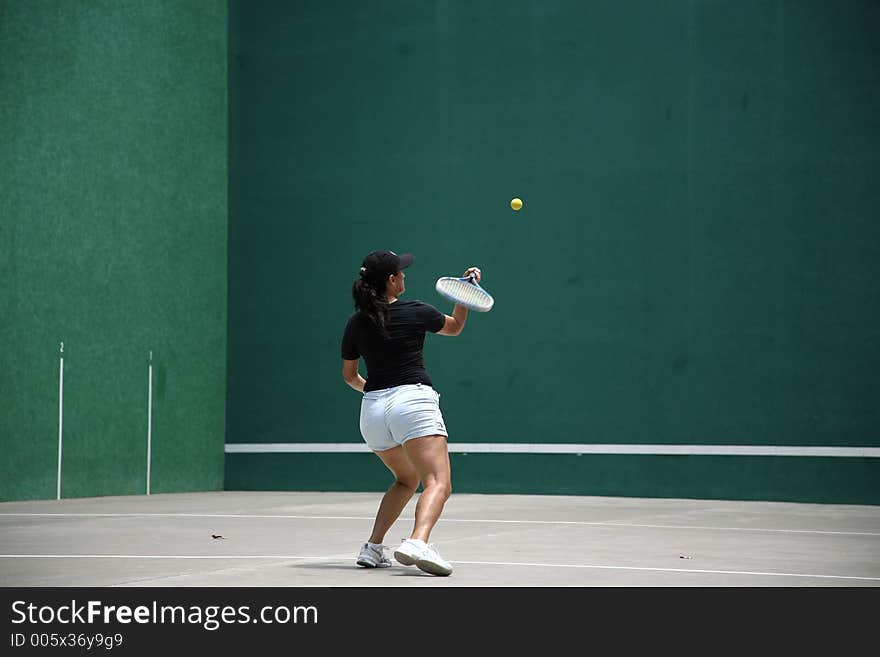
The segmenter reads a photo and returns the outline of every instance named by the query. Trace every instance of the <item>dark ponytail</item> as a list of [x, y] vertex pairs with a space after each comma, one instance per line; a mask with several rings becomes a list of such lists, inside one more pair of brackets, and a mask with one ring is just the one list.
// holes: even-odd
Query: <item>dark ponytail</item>
[[389, 337], [386, 325], [388, 316], [388, 304], [384, 296], [384, 289], [381, 293], [372, 282], [364, 278], [355, 279], [352, 288], [352, 294], [356, 310], [366, 315], [373, 323], [384, 337]]

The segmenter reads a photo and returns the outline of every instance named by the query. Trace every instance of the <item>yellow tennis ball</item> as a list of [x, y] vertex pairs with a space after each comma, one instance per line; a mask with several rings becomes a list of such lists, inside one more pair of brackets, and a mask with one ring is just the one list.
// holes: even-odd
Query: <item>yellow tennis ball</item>
[[522, 200], [518, 198], [513, 198], [510, 203], [511, 208], [516, 211], [520, 210], [522, 208], [523, 204]]

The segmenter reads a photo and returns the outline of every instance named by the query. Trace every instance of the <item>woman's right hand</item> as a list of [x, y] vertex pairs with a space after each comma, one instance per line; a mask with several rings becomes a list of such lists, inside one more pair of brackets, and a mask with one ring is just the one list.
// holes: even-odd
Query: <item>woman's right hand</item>
[[476, 267], [470, 267], [464, 272], [463, 277], [466, 278], [472, 275], [474, 276], [476, 282], [479, 283], [481, 279], [481, 270]]

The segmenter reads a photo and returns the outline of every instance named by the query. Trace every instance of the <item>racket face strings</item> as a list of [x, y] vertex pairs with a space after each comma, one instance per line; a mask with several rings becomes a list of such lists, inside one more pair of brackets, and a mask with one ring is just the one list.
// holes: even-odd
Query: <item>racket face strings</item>
[[438, 280], [435, 287], [438, 293], [458, 304], [477, 311], [486, 312], [492, 308], [494, 301], [490, 294], [468, 279], [445, 277]]

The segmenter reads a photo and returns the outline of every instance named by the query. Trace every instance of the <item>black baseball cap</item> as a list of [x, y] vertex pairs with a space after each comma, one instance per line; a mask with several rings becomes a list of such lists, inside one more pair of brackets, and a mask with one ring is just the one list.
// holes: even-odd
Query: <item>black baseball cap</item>
[[373, 280], [385, 280], [389, 276], [395, 274], [411, 265], [414, 260], [413, 254], [405, 254], [399, 255], [392, 251], [384, 250], [378, 250], [370, 253], [364, 258], [360, 272], [362, 277], [369, 278]]

